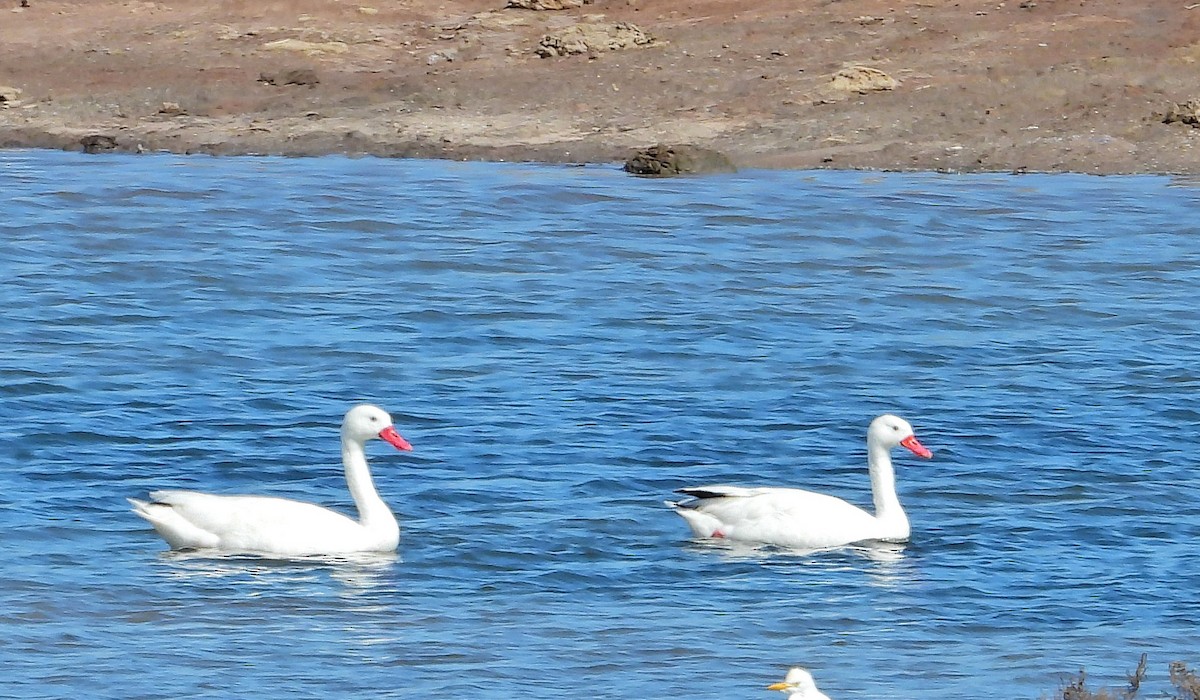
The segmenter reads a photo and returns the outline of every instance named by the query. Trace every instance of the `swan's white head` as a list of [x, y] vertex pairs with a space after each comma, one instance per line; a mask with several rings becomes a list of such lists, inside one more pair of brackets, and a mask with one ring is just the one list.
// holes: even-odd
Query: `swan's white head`
[[767, 689], [789, 693], [789, 700], [829, 700], [827, 696], [819, 691], [811, 674], [805, 669], [798, 667], [793, 667], [787, 674], [784, 681], [770, 685]]
[[387, 412], [377, 406], [366, 404], [362, 404], [353, 408], [346, 413], [342, 426], [342, 433], [344, 437], [361, 443], [377, 437], [387, 442], [400, 450], [412, 450], [412, 446], [395, 430], [392, 420]]
[[932, 452], [923, 446], [916, 438], [912, 427], [906, 420], [894, 415], [884, 414], [873, 420], [868, 430], [868, 443], [882, 446], [889, 450], [897, 446], [903, 446], [918, 456], [924, 458], [932, 458]]

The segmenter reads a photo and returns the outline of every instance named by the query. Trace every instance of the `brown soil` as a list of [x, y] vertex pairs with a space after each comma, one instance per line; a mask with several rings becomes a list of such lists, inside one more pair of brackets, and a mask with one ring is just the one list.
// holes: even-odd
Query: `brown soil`
[[[597, 0], [558, 10], [506, 9], [504, 0], [38, 0], [4, 0], [0, 12], [0, 87], [0, 117], [0, 146], [81, 148], [85, 136], [94, 150], [304, 154], [345, 153], [478, 159], [613, 162], [655, 143], [694, 144], [721, 151], [740, 167], [1195, 173], [1200, 171], [1200, 130], [1185, 122], [1162, 123], [1174, 105], [1200, 97], [1200, 5], [1180, 0]], [[581, 46], [577, 24], [610, 37], [579, 54], [539, 56], [539, 46]], [[611, 40], [618, 32], [637, 32], [635, 41]]]

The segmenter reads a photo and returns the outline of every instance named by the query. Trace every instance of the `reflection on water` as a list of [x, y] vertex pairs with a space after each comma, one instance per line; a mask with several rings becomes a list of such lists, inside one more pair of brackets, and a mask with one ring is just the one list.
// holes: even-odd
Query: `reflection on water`
[[195, 551], [169, 551], [161, 553], [160, 560], [169, 566], [164, 573], [169, 577], [184, 580], [193, 578], [222, 579], [256, 586], [317, 581], [324, 574], [345, 586], [345, 593], [355, 595], [363, 594], [388, 584], [395, 567], [403, 561], [398, 553], [367, 552], [346, 554], [293, 557], [259, 556], [243, 554], [230, 554], [212, 550]]
[[823, 557], [846, 562], [859, 558], [869, 561], [872, 565], [863, 567], [855, 566], [868, 574], [868, 581], [887, 588], [912, 583], [914, 574], [913, 563], [905, 558], [906, 543], [870, 542], [825, 549], [799, 549], [749, 543], [725, 539], [690, 539], [684, 547], [698, 554], [713, 555], [729, 561], [786, 561], [790, 559], [803, 560], [814, 557]]
[[871, 581], [877, 585], [885, 587], [905, 587], [915, 582], [915, 563], [905, 556], [906, 545], [899, 543], [872, 542], [853, 548], [876, 565], [866, 569]]
[[885, 542], [868, 542], [857, 546], [853, 547], [865, 556], [873, 561], [881, 563], [896, 563], [904, 560], [904, 552], [907, 546], [905, 543]]

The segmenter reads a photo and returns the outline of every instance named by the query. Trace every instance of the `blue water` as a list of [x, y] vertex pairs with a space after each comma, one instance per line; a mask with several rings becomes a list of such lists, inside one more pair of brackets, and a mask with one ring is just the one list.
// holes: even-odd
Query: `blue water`
[[[1193, 184], [1168, 178], [764, 172], [685, 180], [634, 180], [612, 168], [349, 159], [229, 159], [10, 152], [0, 154], [0, 338], [0, 696], [23, 698], [667, 698], [763, 698], [791, 664], [808, 666], [824, 691], [837, 698], [1042, 698], [1083, 665], [1095, 685], [1118, 685], [1143, 651], [1150, 655], [1149, 693], [1165, 690], [1168, 661], [1200, 662], [1200, 491], [1193, 448], [1200, 419], [1200, 197]], [[416, 451], [369, 445], [377, 484], [404, 527], [397, 557], [295, 562], [173, 554], [123, 500], [161, 486], [283, 495], [348, 509], [337, 444], [341, 414], [363, 399], [386, 406]], [[697, 544], [662, 502], [676, 487], [717, 482], [809, 486], [866, 505], [865, 424], [882, 411], [904, 415], [936, 457], [929, 462], [896, 453], [900, 493], [913, 525], [912, 543], [897, 552], [846, 549], [807, 556]]]

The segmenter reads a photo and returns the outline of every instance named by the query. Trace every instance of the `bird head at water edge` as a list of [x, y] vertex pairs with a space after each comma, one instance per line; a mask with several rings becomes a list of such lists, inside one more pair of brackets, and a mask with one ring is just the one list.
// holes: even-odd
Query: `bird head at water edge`
[[360, 404], [349, 410], [344, 417], [342, 429], [343, 436], [360, 442], [364, 442], [377, 437], [392, 445], [400, 450], [409, 451], [413, 449], [410, 443], [401, 436], [395, 429], [390, 415], [380, 407], [368, 404]]
[[765, 689], [788, 693], [789, 700], [830, 700], [828, 696], [818, 689], [812, 676], [808, 671], [800, 667], [793, 667], [787, 674], [784, 681], [770, 685]]

